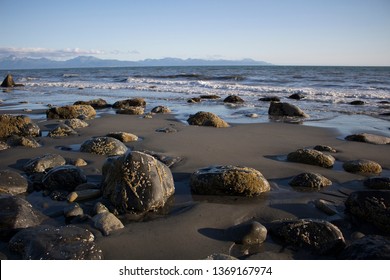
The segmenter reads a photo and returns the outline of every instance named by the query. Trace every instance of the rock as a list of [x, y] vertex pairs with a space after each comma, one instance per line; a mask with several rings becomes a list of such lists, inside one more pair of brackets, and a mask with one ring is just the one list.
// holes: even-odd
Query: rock
[[229, 127], [229, 125], [223, 120], [213, 113], [200, 111], [194, 115], [190, 115], [190, 116], [187, 121], [190, 125], [206, 126], [210, 126], [214, 127], [221, 128]]
[[390, 177], [372, 177], [367, 179], [363, 182], [365, 186], [371, 189], [377, 189], [390, 190]]
[[52, 169], [43, 177], [42, 182], [45, 188], [52, 191], [57, 190], [62, 190], [66, 191], [71, 192], [79, 185], [87, 182], [87, 178], [83, 171], [79, 168], [71, 165], [65, 165], [63, 166], [59, 166]]
[[271, 102], [269, 107], [268, 114], [272, 116], [278, 116], [297, 117], [301, 117], [306, 118], [310, 116], [308, 115], [299, 108], [296, 106], [288, 103], [276, 102]]
[[21, 136], [40, 136], [40, 128], [34, 123], [33, 123], [29, 117], [22, 115], [14, 116], [6, 114], [0, 114], [0, 138], [5, 138], [16, 135]]
[[70, 160], [69, 162], [70, 164], [78, 167], [87, 166], [88, 164], [85, 160], [81, 158], [78, 158], [74, 160]]
[[144, 114], [144, 108], [142, 107], [125, 107], [127, 108], [123, 108], [116, 111], [117, 114], [121, 114], [134, 115], [140, 115]]
[[60, 155], [56, 154], [45, 154], [45, 155], [29, 160], [23, 167], [24, 171], [28, 173], [41, 173], [46, 172], [50, 169], [54, 168], [55, 167], [62, 166], [66, 164], [66, 160]]
[[73, 203], [67, 206], [63, 209], [64, 215], [67, 218], [73, 218], [75, 217], [84, 215], [84, 211], [83, 210], [78, 203]]
[[360, 133], [362, 134], [355, 134], [345, 137], [346, 140], [351, 141], [361, 142], [380, 145], [386, 144], [390, 144], [390, 137], [381, 136], [372, 134], [364, 133]]
[[201, 98], [193, 97], [195, 98], [191, 98], [187, 100], [187, 103], [197, 103], [201, 102], [202, 99]]
[[249, 222], [251, 223], [246, 223], [231, 227], [227, 231], [230, 240], [234, 241], [236, 243], [246, 245], [254, 245], [263, 243], [266, 239], [267, 235], [267, 230], [265, 226], [255, 221]]
[[365, 102], [360, 100], [356, 100], [349, 103], [351, 105], [360, 106], [365, 104]]
[[95, 99], [87, 101], [77, 101], [72, 105], [89, 105], [93, 107], [95, 109], [102, 109], [107, 108], [112, 106], [108, 104], [106, 100], [99, 98], [100, 99]]
[[330, 216], [334, 215], [338, 213], [335, 206], [329, 202], [325, 200], [321, 199], [316, 199], [314, 202], [315, 207]]
[[298, 175], [293, 178], [289, 183], [291, 186], [295, 187], [304, 188], [315, 189], [319, 190], [324, 187], [326, 187], [332, 185], [331, 181], [325, 177], [317, 173], [306, 173], [306, 172]]
[[64, 122], [65, 124], [66, 125], [73, 129], [78, 129], [88, 127], [89, 125], [88, 123], [82, 120], [75, 118], [71, 119], [68, 119]]
[[345, 247], [345, 240], [342, 233], [339, 228], [331, 223], [322, 220], [300, 219], [301, 220], [278, 222], [271, 226], [270, 231], [271, 235], [282, 242], [283, 244], [306, 248], [322, 255], [337, 254]]
[[96, 112], [94, 108], [92, 106], [88, 105], [70, 105], [72, 106], [67, 106], [50, 108], [50, 109], [46, 111], [47, 118], [52, 119], [72, 119], [76, 118], [85, 119], [91, 119], [95, 117], [96, 116]]
[[295, 93], [291, 95], [287, 98], [291, 99], [300, 100], [305, 98], [305, 95], [304, 95], [300, 93]]
[[246, 102], [240, 97], [235, 95], [229, 95], [229, 96], [225, 98], [223, 102], [226, 103], [242, 103]]
[[94, 223], [94, 227], [101, 231], [105, 236], [109, 235], [111, 232], [124, 228], [123, 224], [115, 215], [111, 213], [106, 211], [98, 214], [93, 217], [92, 219]]
[[11, 74], [8, 74], [5, 78], [0, 86], [3, 87], [8, 87], [6, 88], [10, 87], [23, 86], [22, 84], [17, 84], [15, 83]]
[[151, 111], [153, 113], [171, 113], [171, 111], [168, 107], [164, 106], [156, 106], [158, 107], [154, 107]]
[[100, 197], [101, 195], [102, 194], [100, 189], [86, 189], [82, 190], [76, 190], [71, 192], [67, 197], [68, 202], [80, 201], [84, 200], [93, 199]]
[[111, 137], [116, 139], [122, 142], [133, 142], [138, 140], [138, 136], [135, 135], [130, 133], [124, 132], [111, 132], [105, 136], [110, 137]]
[[390, 240], [388, 237], [376, 235], [368, 235], [356, 240], [355, 240], [349, 245], [344, 249], [340, 256], [340, 259], [355, 260], [390, 260]]
[[67, 125], [62, 123], [60, 124], [48, 133], [48, 137], [56, 138], [57, 137], [63, 137], [73, 135], [77, 135], [77, 132]]
[[207, 256], [205, 260], [225, 260], [223, 261], [230, 260], [238, 260], [238, 259], [232, 256], [226, 254], [218, 253], [214, 253], [214, 254]]
[[146, 107], [146, 103], [144, 99], [142, 98], [133, 98], [135, 99], [130, 99], [122, 100], [115, 102], [112, 107], [116, 109], [124, 109], [130, 107]]
[[190, 178], [190, 184], [191, 190], [195, 193], [205, 195], [224, 195], [253, 196], [257, 196], [264, 192], [268, 192], [270, 189], [269, 183], [260, 172], [252, 168], [227, 165], [229, 166], [212, 166], [200, 169], [193, 173]]
[[331, 155], [327, 155], [319, 151], [311, 149], [299, 149], [296, 151], [288, 154], [287, 159], [288, 161], [293, 162], [303, 163], [306, 164], [319, 166], [327, 168], [331, 168], [334, 164], [335, 163], [335, 159]]
[[124, 153], [129, 149], [120, 141], [114, 138], [110, 137], [97, 137], [87, 140], [81, 145], [80, 150], [81, 152], [85, 152], [100, 155], [112, 156], [125, 154]]
[[316, 145], [313, 149], [318, 151], [325, 152], [337, 153], [337, 150], [335, 148], [325, 145]]
[[166, 128], [162, 128], [156, 129], [156, 132], [169, 133], [175, 133], [179, 131], [173, 127], [164, 127]]
[[109, 212], [108, 208], [103, 204], [101, 202], [97, 202], [94, 207], [94, 212], [97, 214], [108, 212]]
[[5, 150], [10, 148], [10, 147], [6, 142], [0, 141], [0, 151]]
[[370, 223], [374, 225], [385, 232], [390, 233], [390, 191], [382, 190], [370, 190], [368, 191], [356, 191], [350, 194], [345, 203], [346, 211], [352, 215], [366, 222]]
[[252, 114], [247, 114], [246, 117], [253, 118], [258, 118], [259, 116], [259, 115], [255, 113], [250, 113]]
[[13, 147], [20, 146], [31, 148], [37, 148], [42, 146], [32, 137], [30, 136], [23, 136], [13, 135], [7, 139], [7, 144]]
[[26, 229], [16, 234], [9, 242], [9, 249], [21, 255], [23, 259], [28, 260], [99, 260], [103, 258], [103, 254], [94, 241], [95, 237], [89, 230], [74, 226], [67, 226], [57, 227], [49, 225], [43, 225]]
[[211, 100], [220, 99], [221, 97], [217, 95], [201, 95], [200, 98], [202, 99]]
[[270, 102], [274, 101], [275, 102], [280, 102], [280, 98], [276, 96], [273, 96], [269, 97], [263, 97], [259, 99], [259, 101]]
[[362, 159], [360, 160], [354, 160], [345, 162], [343, 165], [344, 170], [351, 173], [370, 174], [380, 174], [382, 171], [382, 167], [377, 162], [369, 160]]
[[135, 151], [129, 152], [121, 156], [107, 159], [103, 166], [102, 172], [103, 176], [101, 185], [104, 197], [108, 198], [112, 205], [116, 208], [119, 213], [124, 213], [128, 211], [140, 213], [156, 210], [164, 206], [169, 198], [173, 195], [175, 190], [172, 174], [168, 167], [153, 157], [144, 153]]
[[152, 156], [166, 165], [166, 166], [171, 167], [180, 162], [183, 159], [180, 157], [178, 157], [166, 155], [165, 154], [147, 150], [143, 150], [142, 152]]
[[13, 234], [17, 231], [21, 229], [35, 226], [40, 224], [44, 220], [45, 216], [38, 211], [33, 208], [31, 204], [24, 199], [18, 196], [0, 195], [0, 236], [7, 237]]
[[3, 194], [9, 194], [14, 195], [23, 193], [27, 192], [28, 184], [28, 183], [27, 179], [22, 176], [18, 173], [10, 170], [0, 170], [0, 193]]

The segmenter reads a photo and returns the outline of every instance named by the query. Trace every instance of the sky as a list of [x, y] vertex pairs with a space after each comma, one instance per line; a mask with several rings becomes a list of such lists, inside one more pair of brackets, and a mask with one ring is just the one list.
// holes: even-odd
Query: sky
[[91, 0], [0, 0], [1, 7], [0, 24], [0, 57], [12, 55], [23, 57], [45, 57], [58, 60], [68, 59], [81, 55], [90, 55], [100, 58], [138, 61], [149, 58], [175, 57], [179, 58], [222, 59], [236, 60], [248, 58], [278, 65], [335, 65], [358, 66], [390, 66], [390, 0], [209, 0]]

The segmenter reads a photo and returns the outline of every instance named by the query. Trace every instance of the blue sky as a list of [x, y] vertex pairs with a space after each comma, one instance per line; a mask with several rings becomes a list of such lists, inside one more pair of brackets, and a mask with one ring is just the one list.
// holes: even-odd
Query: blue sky
[[109, 58], [125, 60], [136, 60], [169, 57], [215, 59], [235, 59], [250, 58], [280, 65], [385, 65], [390, 66], [390, 0], [238, 0], [234, 1], [202, 0], [123, 0], [102, 1], [74, 0], [52, 1], [46, 0], [1, 0], [0, 35], [0, 57], [12, 54], [19, 56], [46, 57], [63, 60], [80, 55], [91, 55], [101, 58]]

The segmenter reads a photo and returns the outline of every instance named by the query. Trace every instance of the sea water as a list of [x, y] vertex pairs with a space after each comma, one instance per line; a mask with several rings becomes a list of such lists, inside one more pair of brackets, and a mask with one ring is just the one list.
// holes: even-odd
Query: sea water
[[[386, 115], [390, 112], [390, 67], [329, 67], [295, 66], [210, 66], [188, 67], [140, 67], [118, 68], [93, 68], [30, 70], [13, 70], [11, 73], [17, 83], [22, 83], [26, 86], [8, 91], [0, 92], [0, 110], [27, 109], [46, 109], [47, 105], [58, 106], [73, 104], [75, 101], [102, 98], [110, 103], [127, 98], [141, 97], [146, 99], [148, 105], [146, 111], [158, 105], [167, 105], [180, 120], [185, 121], [189, 115], [201, 110], [216, 113], [230, 123], [270, 122], [268, 115], [269, 102], [259, 101], [259, 98], [277, 96], [284, 102], [288, 102], [297, 106], [311, 116], [303, 124], [329, 127], [362, 128], [377, 130], [382, 134], [389, 135], [390, 117]], [[229, 95], [237, 95], [246, 100], [242, 105], [223, 104], [223, 99]], [[197, 104], [188, 103], [187, 100], [201, 95], [218, 95], [222, 99], [214, 100], [204, 100]], [[304, 98], [298, 101], [288, 97], [296, 92]], [[365, 104], [356, 106], [349, 103], [359, 100]], [[8, 71], [0, 71], [0, 77], [5, 77]]]

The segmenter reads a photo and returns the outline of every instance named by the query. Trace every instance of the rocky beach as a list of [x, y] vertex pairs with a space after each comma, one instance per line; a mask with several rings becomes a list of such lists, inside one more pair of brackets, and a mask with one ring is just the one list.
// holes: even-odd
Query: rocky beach
[[[62, 106], [51, 105], [44, 108], [23, 110], [8, 102], [0, 105], [0, 224], [0, 254], [2, 259], [106, 259], [110, 260], [137, 259], [237, 259], [246, 260], [269, 259], [390, 259], [390, 138], [383, 134], [356, 129], [347, 135], [334, 128], [301, 125], [309, 115], [291, 102], [266, 99], [270, 121], [262, 123], [229, 123], [206, 109], [190, 115], [186, 121], [180, 120], [168, 104], [150, 107], [148, 98], [132, 97], [110, 103], [102, 99], [78, 100]], [[230, 95], [223, 100], [227, 107], [244, 102], [238, 95]], [[2, 86], [8, 93], [16, 90], [12, 78], [7, 77]], [[187, 102], [197, 102], [210, 99], [210, 95], [194, 97]]]

